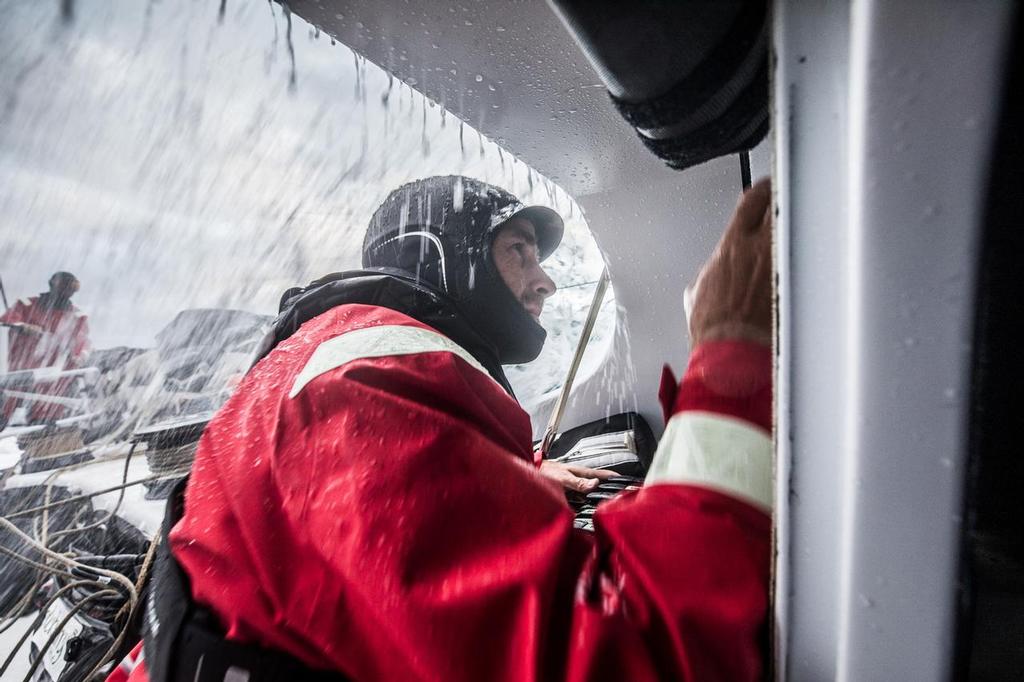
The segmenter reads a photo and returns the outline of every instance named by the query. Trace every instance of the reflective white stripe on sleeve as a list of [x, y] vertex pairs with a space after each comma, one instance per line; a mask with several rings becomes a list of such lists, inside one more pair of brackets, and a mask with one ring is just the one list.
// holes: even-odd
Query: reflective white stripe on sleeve
[[645, 483], [688, 483], [716, 489], [744, 500], [766, 510], [772, 508], [772, 441], [763, 431], [743, 421], [714, 413], [688, 411], [676, 414], [670, 420], [660, 442]]
[[288, 396], [293, 399], [310, 382], [321, 375], [357, 359], [437, 352], [447, 352], [456, 355], [490, 378], [490, 374], [470, 353], [447, 337], [437, 332], [423, 328], [399, 325], [382, 325], [350, 331], [325, 341], [318, 346], [295, 380]]
[[137, 656], [133, 656], [132, 652], [126, 655], [119, 664], [118, 668], [126, 674], [126, 676], [130, 676], [133, 671], [140, 663], [144, 661], [144, 649], [139, 649]]

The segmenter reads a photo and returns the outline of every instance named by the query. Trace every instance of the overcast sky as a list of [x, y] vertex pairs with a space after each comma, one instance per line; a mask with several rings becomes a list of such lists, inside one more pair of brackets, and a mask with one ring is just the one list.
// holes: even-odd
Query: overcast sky
[[[471, 129], [415, 93], [293, 16], [294, 82], [285, 17], [280, 6], [261, 0], [229, 0], [223, 22], [218, 18], [219, 1], [76, 0], [73, 21], [61, 22], [58, 0], [0, 0], [0, 272], [9, 298], [38, 294], [52, 270], [74, 271], [83, 282], [76, 303], [90, 314], [95, 346], [152, 345], [154, 334], [182, 308], [218, 306], [273, 313], [282, 290], [329, 272], [358, 266], [362, 234], [373, 210], [393, 187], [412, 179], [440, 173], [462, 173], [508, 187], [529, 202], [552, 205], [569, 219], [566, 244], [550, 263], [560, 284], [596, 280], [602, 262], [572, 200]], [[549, 305], [548, 327], [576, 315], [589, 297], [589, 287], [576, 287]], [[559, 337], [560, 355], [575, 341]]]

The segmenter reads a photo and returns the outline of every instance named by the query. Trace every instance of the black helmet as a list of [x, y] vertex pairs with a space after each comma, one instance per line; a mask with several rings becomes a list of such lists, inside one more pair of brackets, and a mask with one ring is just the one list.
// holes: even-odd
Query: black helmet
[[363, 268], [396, 268], [407, 272], [439, 289], [452, 299], [474, 328], [494, 345], [503, 364], [527, 362], [537, 358], [547, 334], [512, 294], [496, 269], [491, 252], [492, 241], [499, 227], [514, 216], [531, 221], [535, 229], [540, 260], [546, 258], [559, 245], [564, 227], [561, 217], [553, 210], [540, 206], [525, 206], [512, 194], [500, 188], [464, 176], [437, 176], [408, 183], [393, 191], [373, 215], [363, 242], [362, 262]]

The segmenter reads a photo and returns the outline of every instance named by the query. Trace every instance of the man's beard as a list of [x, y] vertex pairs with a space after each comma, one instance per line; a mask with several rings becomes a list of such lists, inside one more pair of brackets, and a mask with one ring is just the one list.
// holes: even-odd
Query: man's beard
[[477, 330], [495, 346], [502, 365], [532, 362], [540, 353], [546, 339], [546, 331], [511, 292], [503, 280], [493, 272], [487, 271], [483, 276], [477, 277], [474, 288], [457, 304]]

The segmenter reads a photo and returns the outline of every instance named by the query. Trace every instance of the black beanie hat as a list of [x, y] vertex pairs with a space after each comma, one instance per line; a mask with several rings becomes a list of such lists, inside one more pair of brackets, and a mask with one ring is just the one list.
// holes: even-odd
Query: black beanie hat
[[543, 345], [547, 333], [515, 298], [501, 278], [493, 262], [491, 246], [495, 234], [502, 224], [515, 216], [528, 220], [535, 228], [540, 260], [546, 258], [559, 244], [565, 226], [561, 218], [554, 210], [541, 206], [525, 206], [512, 194], [500, 188], [464, 176], [435, 176], [406, 184], [393, 191], [373, 215], [363, 242], [362, 263], [364, 268], [386, 267], [403, 270], [447, 294], [477, 331], [493, 344], [503, 364], [515, 364], [535, 360]]

